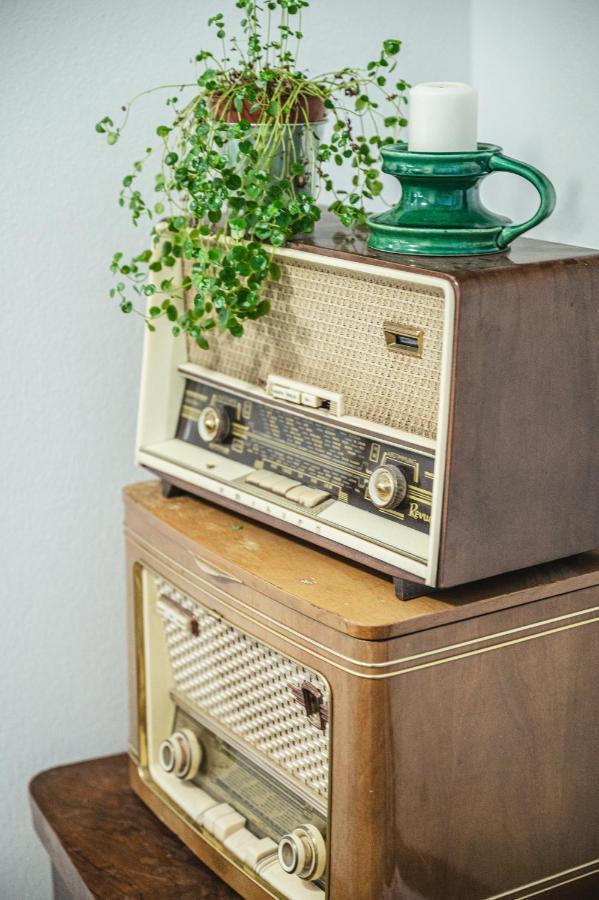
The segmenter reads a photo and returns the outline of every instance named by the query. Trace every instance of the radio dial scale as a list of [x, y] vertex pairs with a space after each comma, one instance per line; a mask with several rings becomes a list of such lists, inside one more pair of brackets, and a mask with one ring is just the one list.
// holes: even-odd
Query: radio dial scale
[[[261, 397], [258, 403], [241, 390], [228, 390], [206, 378], [186, 378], [176, 435], [177, 439], [250, 466], [252, 470], [239, 481], [248, 491], [270, 494], [279, 501], [299, 507], [308, 514], [316, 515], [334, 500], [402, 524], [423, 534], [429, 534], [434, 470], [434, 456], [406, 444], [386, 442], [344, 425], [334, 423], [327, 409], [310, 409], [306, 403], [295, 409], [288, 401]], [[385, 479], [394, 483], [387, 502], [383, 483]]]

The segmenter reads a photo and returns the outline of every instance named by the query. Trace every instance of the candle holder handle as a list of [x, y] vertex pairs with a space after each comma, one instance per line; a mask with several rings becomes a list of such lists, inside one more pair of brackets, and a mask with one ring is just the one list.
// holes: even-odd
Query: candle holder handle
[[503, 249], [507, 247], [515, 238], [534, 227], [548, 217], [555, 207], [556, 197], [554, 186], [548, 178], [539, 170], [533, 166], [507, 156], [500, 152], [496, 152], [490, 158], [488, 164], [490, 170], [507, 172], [518, 175], [533, 184], [540, 196], [540, 204], [534, 215], [524, 222], [517, 224], [509, 224], [504, 226], [497, 237], [497, 246]]

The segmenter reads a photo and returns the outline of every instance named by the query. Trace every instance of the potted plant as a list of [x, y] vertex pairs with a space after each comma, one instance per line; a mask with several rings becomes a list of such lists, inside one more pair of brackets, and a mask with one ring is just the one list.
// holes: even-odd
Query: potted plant
[[[260, 295], [264, 281], [280, 277], [273, 251], [300, 233], [310, 232], [319, 217], [318, 194], [324, 187], [333, 198], [328, 207], [346, 227], [365, 222], [365, 205], [381, 192], [379, 148], [396, 141], [407, 120], [402, 116], [407, 83], [394, 75], [400, 40], [385, 40], [380, 54], [362, 69], [348, 67], [311, 78], [298, 67], [302, 14], [310, 0], [236, 0], [241, 14], [241, 36], [231, 35], [222, 12], [208, 19], [222, 47], [220, 57], [205, 49], [195, 56], [200, 71], [194, 83], [164, 87], [172, 120], [157, 127], [158, 151], [150, 147], [123, 180], [118, 203], [129, 209], [134, 225], [147, 218], [152, 224], [149, 246], [129, 261], [116, 252], [110, 267], [119, 280], [110, 292], [125, 313], [135, 311], [135, 299], [157, 296], [141, 313], [152, 331], [154, 319], [165, 316], [171, 321], [173, 334], [187, 333], [204, 349], [211, 332], [226, 331], [239, 338], [243, 333], [243, 323], [268, 314], [270, 304]], [[138, 179], [147, 162], [159, 157], [154, 187], [156, 198], [149, 199], [140, 191]], [[124, 121], [117, 127], [108, 115], [95, 124], [111, 145], [119, 139], [134, 101], [124, 107]], [[177, 259], [189, 260], [182, 283], [172, 276]], [[351, 188], [342, 188], [337, 174], [350, 168]]]

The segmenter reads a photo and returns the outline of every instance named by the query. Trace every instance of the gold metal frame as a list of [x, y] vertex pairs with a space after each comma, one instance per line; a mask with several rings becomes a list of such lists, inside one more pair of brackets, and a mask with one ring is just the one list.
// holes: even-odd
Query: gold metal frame
[[[422, 358], [424, 346], [424, 330], [388, 321], [383, 324], [384, 335], [387, 347], [390, 352], [399, 353], [406, 356], [414, 358]], [[404, 336], [415, 339], [417, 343], [416, 349], [408, 346], [401, 346], [396, 339], [399, 336]]]

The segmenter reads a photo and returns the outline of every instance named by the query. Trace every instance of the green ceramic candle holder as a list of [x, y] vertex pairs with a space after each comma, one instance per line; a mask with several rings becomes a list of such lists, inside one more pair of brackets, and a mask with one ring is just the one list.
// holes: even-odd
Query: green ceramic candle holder
[[[441, 153], [410, 152], [404, 142], [382, 148], [383, 171], [398, 178], [402, 188], [401, 200], [394, 208], [369, 219], [370, 235], [368, 245], [375, 250], [395, 253], [448, 256], [498, 253], [505, 251], [513, 240], [548, 217], [555, 206], [555, 191], [549, 179], [535, 167], [503, 155], [501, 146], [479, 143], [477, 151]], [[540, 206], [531, 219], [515, 225], [506, 217], [492, 212], [483, 205], [479, 193], [481, 180], [495, 171], [510, 172], [523, 177], [534, 185], [540, 196]]]

